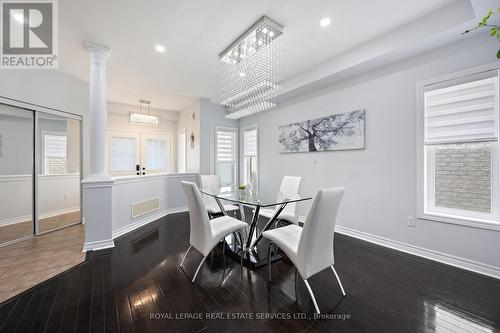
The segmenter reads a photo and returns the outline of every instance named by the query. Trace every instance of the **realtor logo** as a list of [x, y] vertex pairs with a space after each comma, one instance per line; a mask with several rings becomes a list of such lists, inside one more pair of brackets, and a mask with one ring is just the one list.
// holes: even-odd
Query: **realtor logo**
[[10, 0], [9, 2], [5, 0], [1, 2], [1, 18], [2, 40], [1, 69], [53, 69], [57, 68], [57, 50], [58, 46], [57, 35], [57, 3], [52, 0], [44, 0], [27, 2]]

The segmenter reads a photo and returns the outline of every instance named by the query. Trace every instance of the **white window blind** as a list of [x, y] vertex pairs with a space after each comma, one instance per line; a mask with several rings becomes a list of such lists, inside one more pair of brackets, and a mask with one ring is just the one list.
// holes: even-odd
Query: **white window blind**
[[498, 140], [499, 123], [498, 114], [499, 96], [498, 75], [495, 76], [437, 89], [428, 89], [424, 92], [425, 122], [425, 144], [433, 144], [457, 142], [467, 142], [491, 140]]
[[186, 143], [187, 139], [186, 134], [186, 130], [184, 129], [180, 131], [179, 130], [177, 145], [177, 168], [179, 173], [185, 173], [186, 171], [186, 155], [187, 157], [186, 151], [187, 145]]
[[135, 149], [136, 141], [134, 138], [122, 137], [112, 137], [112, 150], [111, 169], [114, 171], [135, 171], [135, 167], [136, 161], [135, 155], [136, 147]]
[[243, 179], [242, 178], [243, 183], [248, 185], [249, 189], [253, 192], [257, 190], [258, 174], [258, 165], [257, 161], [258, 157], [258, 131], [256, 127], [252, 126], [251, 128], [247, 128], [243, 130]]
[[45, 144], [45, 157], [53, 157], [66, 158], [66, 153], [67, 139], [66, 135], [46, 135], [44, 140]]
[[221, 180], [221, 186], [228, 186], [236, 184], [236, 172], [237, 150], [237, 130], [233, 128], [216, 128], [216, 170]]
[[66, 166], [67, 150], [67, 136], [55, 134], [56, 135], [49, 134], [43, 135], [44, 149], [44, 174], [58, 174], [67, 172]]
[[244, 133], [244, 156], [249, 157], [253, 156], [257, 156], [257, 131], [256, 129], [252, 129], [250, 130], [245, 130]]

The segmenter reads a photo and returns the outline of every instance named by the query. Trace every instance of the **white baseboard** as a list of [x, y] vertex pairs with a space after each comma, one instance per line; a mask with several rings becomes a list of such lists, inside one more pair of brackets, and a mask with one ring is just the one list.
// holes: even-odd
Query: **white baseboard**
[[163, 210], [127, 225], [117, 229], [113, 231], [112, 235], [114, 239], [132, 231], [156, 220], [168, 215], [176, 213], [188, 211], [187, 207], [177, 207], [179, 208], [174, 208]]
[[389, 239], [375, 235], [353, 229], [337, 225], [335, 229], [336, 232], [343, 234], [369, 242], [396, 250], [414, 255], [442, 263], [474, 272], [495, 278], [500, 279], [500, 268], [482, 263], [467, 259], [432, 250], [427, 249], [417, 246]]
[[92, 242], [85, 242], [83, 248], [83, 252], [91, 251], [95, 251], [114, 247], [114, 243], [113, 239], [109, 239], [109, 240], [96, 241]]
[[[39, 219], [42, 219], [49, 218], [64, 214], [72, 213], [80, 210], [79, 206], [75, 206], [77, 207], [71, 207], [45, 213], [39, 214]], [[22, 216], [10, 218], [0, 221], [0, 227], [24, 222], [28, 222], [32, 220], [33, 216], [31, 214], [29, 215]]]

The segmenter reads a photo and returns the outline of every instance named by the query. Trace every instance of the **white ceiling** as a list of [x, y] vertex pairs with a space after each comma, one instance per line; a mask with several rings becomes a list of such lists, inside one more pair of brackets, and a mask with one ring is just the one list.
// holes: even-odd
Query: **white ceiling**
[[[428, 14], [452, 2], [454, 0], [334, 0], [260, 0], [246, 1], [224, 0], [152, 0], [144, 1], [122, 0], [96, 0], [74, 1], [59, 1], [60, 33], [60, 70], [80, 79], [88, 80], [88, 58], [83, 48], [83, 41], [90, 41], [109, 46], [112, 50], [108, 65], [108, 96], [110, 100], [137, 105], [139, 98], [151, 99], [153, 107], [171, 110], [181, 110], [199, 97], [206, 97], [212, 100], [218, 100], [220, 93], [220, 69], [218, 54], [247, 28], [264, 14], [284, 25], [285, 33], [280, 37], [283, 53], [283, 79], [289, 79], [372, 39], [381, 36], [410, 21]], [[328, 28], [321, 28], [318, 21], [327, 16], [333, 20]], [[166, 46], [166, 52], [160, 55], [154, 49], [155, 43]]]

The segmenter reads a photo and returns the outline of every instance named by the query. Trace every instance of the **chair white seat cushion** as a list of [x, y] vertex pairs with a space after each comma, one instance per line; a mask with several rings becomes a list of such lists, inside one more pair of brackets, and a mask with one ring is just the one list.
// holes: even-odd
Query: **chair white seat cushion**
[[[210, 205], [206, 205], [207, 211], [211, 214], [218, 214], [222, 212], [217, 204], [208, 204]], [[226, 211], [226, 212], [235, 211], [239, 210], [239, 207], [234, 205], [223, 205], [223, 206]]]
[[210, 225], [212, 233], [212, 243], [203, 251], [202, 249], [198, 249], [203, 255], [207, 255], [214, 246], [224, 237], [234, 232], [243, 228], [247, 227], [247, 223], [241, 221], [232, 217], [228, 216], [222, 216], [217, 218], [210, 220]]
[[[298, 218], [295, 216], [291, 214], [285, 213], [287, 212], [282, 211], [278, 217], [278, 219], [287, 221], [290, 223], [297, 224], [298, 226]], [[269, 219], [271, 219], [275, 213], [275, 210], [271, 209], [264, 208], [259, 211], [259, 215], [265, 217]]]
[[300, 237], [303, 229], [297, 225], [290, 225], [266, 231], [265, 231], [262, 236], [270, 240], [277, 245], [285, 252], [293, 262], [297, 256]]

